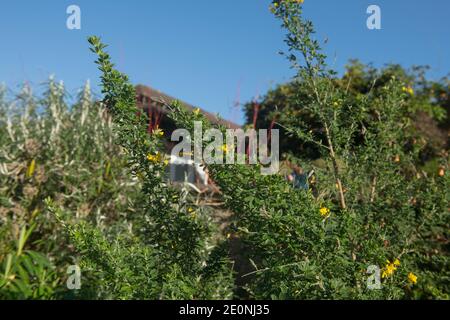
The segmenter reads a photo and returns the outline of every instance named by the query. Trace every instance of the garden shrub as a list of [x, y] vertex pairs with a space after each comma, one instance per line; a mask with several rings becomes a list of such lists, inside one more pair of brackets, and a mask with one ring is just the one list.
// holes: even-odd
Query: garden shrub
[[[112, 118], [117, 141], [126, 155], [127, 165], [133, 176], [141, 180], [144, 201], [134, 219], [136, 226], [131, 236], [125, 237], [120, 233], [113, 237], [108, 237], [96, 228], [83, 223], [74, 225], [65, 222], [64, 213], [48, 201], [49, 208], [62, 221], [77, 249], [81, 254], [83, 269], [92, 270], [100, 280], [99, 285], [107, 298], [120, 299], [181, 299], [222, 298], [231, 297], [232, 281], [230, 264], [225, 257], [214, 253], [221, 248], [213, 243], [211, 235], [211, 218], [195, 205], [191, 196], [183, 189], [177, 189], [167, 184], [166, 169], [169, 160], [163, 155], [162, 142], [163, 131], [158, 129], [149, 134], [147, 128], [148, 118], [136, 108], [135, 91], [127, 77], [113, 68], [108, 55], [103, 50], [105, 46], [95, 37], [90, 37], [91, 50], [98, 55], [97, 63], [103, 74], [102, 79], [104, 98], [103, 103]], [[149, 286], [141, 286], [145, 282]]]
[[[247, 245], [246, 253], [255, 268], [246, 286], [251, 298], [353, 299], [448, 298], [449, 273], [445, 266], [448, 262], [448, 175], [443, 170], [427, 173], [419, 168], [421, 144], [408, 143], [414, 139], [406, 101], [412, 93], [407, 84], [394, 77], [388, 79], [375, 96], [370, 90], [356, 99], [335, 81], [335, 72], [328, 69], [317, 41], [311, 38], [313, 31], [312, 23], [301, 18], [301, 5], [296, 1], [274, 1], [273, 11], [288, 31], [287, 40], [290, 50], [288, 57], [298, 71], [295, 81], [302, 98], [296, 101], [317, 121], [308, 122], [298, 117], [291, 117], [293, 123], [287, 130], [296, 138], [317, 146], [325, 166], [314, 168], [316, 172], [315, 192], [292, 189], [280, 176], [261, 176], [257, 168], [249, 166], [209, 166], [210, 172], [223, 191], [226, 206], [236, 214], [235, 221], [238, 235]], [[367, 269], [371, 264], [381, 267], [382, 290], [370, 290], [367, 285]], [[174, 117], [180, 127], [191, 128], [196, 116], [180, 115], [185, 111], [175, 107]], [[441, 168], [447, 168], [449, 156], [444, 153], [439, 160]]]
[[[23, 288], [22, 295], [30, 298], [55, 297], [58, 279], [52, 275], [73, 255], [72, 248], [56, 259], [56, 251], [68, 243], [62, 232], [43, 231], [63, 227], [78, 254], [76, 261], [81, 267], [86, 288], [72, 296], [79, 297], [117, 299], [227, 299], [232, 298], [271, 299], [449, 299], [448, 253], [449, 195], [448, 152], [435, 153], [436, 170], [424, 170], [422, 157], [426, 144], [421, 142], [411, 117], [415, 105], [410, 103], [414, 92], [405, 78], [386, 72], [366, 90], [349, 90], [354, 85], [345, 85], [327, 65], [318, 41], [313, 39], [313, 24], [302, 17], [302, 1], [274, 0], [271, 9], [287, 31], [288, 57], [297, 73], [289, 89], [289, 103], [302, 107], [286, 110], [292, 114], [279, 114], [278, 122], [296, 145], [314, 146], [313, 153], [292, 149], [290, 159], [315, 172], [308, 189], [296, 189], [281, 175], [260, 175], [260, 165], [207, 165], [210, 174], [221, 190], [225, 208], [235, 213], [224, 237], [215, 237], [216, 227], [206, 209], [198, 206], [187, 189], [174, 187], [167, 183], [165, 173], [168, 162], [161, 143], [165, 133], [159, 128], [148, 134], [146, 115], [137, 110], [135, 92], [127, 77], [115, 69], [99, 38], [92, 36], [89, 40], [101, 72], [103, 101], [95, 106], [90, 103], [89, 112], [103, 114], [98, 126], [105, 126], [105, 135], [93, 124], [93, 135], [83, 134], [74, 142], [68, 129], [74, 123], [83, 123], [83, 111], [72, 113], [79, 121], [67, 121], [71, 116], [59, 117], [65, 110], [62, 91], [53, 83], [45, 101], [51, 116], [36, 119], [20, 126], [35, 125], [49, 151], [31, 155], [25, 130], [15, 130], [11, 124], [0, 126], [2, 179], [1, 200], [4, 220], [20, 227], [14, 238], [7, 235], [8, 228], [0, 229], [3, 239], [0, 254], [4, 276], [0, 286], [0, 294], [11, 297], [21, 296], [21, 281], [30, 276], [42, 276], [42, 268], [48, 269], [45, 288]], [[204, 131], [214, 126], [200, 113], [187, 111], [176, 100], [167, 105], [169, 116], [180, 127], [193, 132], [195, 121], [202, 121]], [[38, 270], [26, 273], [27, 258], [22, 258], [24, 243], [49, 254]], [[235, 274], [229, 254], [234, 241], [242, 242], [241, 263], [247, 264], [248, 273]], [[374, 289], [367, 285], [373, 265], [379, 268], [382, 288]], [[40, 191], [28, 200], [24, 192], [26, 185], [36, 183]], [[83, 202], [89, 202], [89, 214], [81, 218], [75, 213]], [[95, 146], [86, 158], [78, 144]], [[442, 108], [428, 110], [437, 120], [442, 116]], [[12, 261], [20, 282], [10, 277]], [[39, 170], [45, 170], [45, 183], [39, 181]], [[35, 219], [45, 215], [49, 219], [34, 225]], [[47, 239], [52, 248], [46, 248], [40, 238]], [[19, 115], [14, 123], [24, 123]], [[40, 169], [42, 163], [49, 163], [48, 167]], [[124, 181], [135, 181], [131, 187]], [[85, 186], [81, 194], [78, 185]]]
[[[72, 222], [87, 221], [103, 230], [107, 228], [110, 234], [116, 229], [127, 230], [130, 222], [127, 217], [133, 210], [134, 204], [141, 201], [137, 195], [138, 182], [133, 180], [126, 174], [124, 158], [118, 146], [114, 144], [111, 123], [106, 113], [95, 103], [88, 82], [70, 107], [67, 102], [67, 96], [62, 83], [57, 83], [51, 78], [45, 85], [45, 90], [42, 98], [36, 97], [27, 84], [20, 93], [11, 98], [2, 90], [0, 129], [0, 230], [0, 262], [3, 282], [0, 286], [0, 297], [41, 298], [71, 297], [65, 285], [67, 267], [77, 261], [73, 247], [67, 240], [60, 225], [48, 211], [44, 201], [48, 196], [54, 199], [55, 204], [72, 212], [66, 219]], [[22, 230], [26, 230], [26, 241], [21, 242]], [[22, 249], [18, 251], [19, 243]]]

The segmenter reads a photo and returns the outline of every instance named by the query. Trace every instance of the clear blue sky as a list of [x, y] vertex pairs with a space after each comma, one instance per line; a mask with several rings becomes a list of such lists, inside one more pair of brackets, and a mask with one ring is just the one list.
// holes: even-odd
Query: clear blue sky
[[[88, 78], [98, 93], [99, 75], [86, 41], [87, 35], [100, 35], [110, 46], [109, 50], [120, 70], [126, 72], [135, 84], [145, 84], [212, 112], [218, 112], [224, 117], [237, 122], [243, 122], [242, 112], [232, 109], [239, 87], [241, 103], [251, 100], [256, 94], [264, 94], [268, 88], [290, 79], [293, 73], [288, 64], [277, 52], [284, 49], [284, 32], [268, 10], [269, 0], [126, 0], [76, 0], [8, 1], [2, 0], [0, 4], [0, 33], [2, 46], [0, 52], [0, 80], [13, 90], [24, 81], [30, 81], [36, 88], [52, 74], [64, 81], [70, 93], [74, 94]], [[414, 65], [430, 65], [429, 78], [438, 79], [450, 72], [450, 0], [340, 0], [305, 0], [305, 15], [315, 22], [319, 39], [330, 38], [325, 52], [334, 59], [335, 67], [341, 73], [349, 58], [358, 58], [364, 62], [373, 62], [377, 67], [390, 62], [400, 63], [407, 67]], [[366, 28], [366, 9], [371, 4], [378, 4], [382, 11], [382, 30], [372, 32]], [[82, 30], [68, 30], [66, 26], [66, 9], [71, 3], [80, 6], [82, 15]]]

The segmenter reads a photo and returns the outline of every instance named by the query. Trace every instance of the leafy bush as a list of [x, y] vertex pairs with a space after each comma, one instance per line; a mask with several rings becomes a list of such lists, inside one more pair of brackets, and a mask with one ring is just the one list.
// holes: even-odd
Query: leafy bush
[[[418, 143], [417, 131], [412, 130], [411, 101], [412, 90], [402, 77], [384, 74], [378, 85], [353, 92], [326, 66], [326, 59], [313, 35], [312, 23], [302, 18], [301, 0], [275, 0], [271, 9], [287, 31], [288, 57], [297, 73], [289, 93], [290, 104], [301, 104], [303, 117], [293, 114], [283, 125], [291, 140], [314, 147], [314, 158], [320, 158], [320, 164], [311, 161], [311, 155], [293, 149], [293, 158], [306, 169], [315, 169], [315, 176], [308, 189], [293, 188], [281, 175], [260, 175], [260, 165], [207, 165], [211, 176], [221, 189], [225, 207], [234, 213], [226, 237], [216, 237], [218, 231], [206, 209], [198, 205], [186, 188], [176, 189], [165, 181], [167, 160], [163, 154], [161, 129], [148, 134], [146, 115], [137, 111], [134, 89], [126, 76], [115, 69], [99, 38], [90, 37], [91, 49], [98, 57], [104, 97], [101, 104], [87, 103], [88, 109], [81, 107], [84, 101], [67, 114], [62, 89], [52, 82], [44, 103], [50, 116], [24, 111], [0, 128], [2, 181], [1, 197], [4, 225], [0, 250], [3, 278], [0, 283], [0, 295], [7, 297], [45, 298], [61, 296], [118, 299], [227, 299], [232, 297], [260, 299], [449, 299], [448, 251], [449, 199], [448, 153], [441, 152], [433, 159], [440, 170], [423, 170], [422, 154], [426, 144]], [[56, 292], [64, 269], [74, 252], [59, 229], [66, 230], [83, 273], [83, 289], [76, 294]], [[177, 126], [192, 131], [195, 121], [202, 121], [204, 131], [212, 126], [202, 114], [185, 110], [177, 101], [166, 106]], [[381, 289], [369, 289], [367, 271], [369, 266], [380, 267]], [[238, 241], [241, 249], [236, 259], [247, 271], [234, 275], [230, 255]], [[46, 147], [30, 153], [28, 132], [39, 133], [39, 139]], [[92, 112], [91, 132], [76, 126], [86, 122], [86, 112]], [[89, 214], [81, 215], [79, 207], [86, 202]], [[434, 118], [442, 117], [442, 109], [431, 110]], [[47, 259], [39, 257], [30, 249], [47, 253]], [[32, 277], [42, 279], [43, 286], [37, 286]], [[8, 229], [15, 230], [15, 236], [8, 235]], [[31, 186], [39, 191], [24, 191]], [[35, 106], [28, 98], [26, 105]]]
[[142, 180], [142, 192], [144, 196], [144, 202], [136, 219], [138, 228], [131, 236], [120, 233], [108, 239], [100, 230], [85, 224], [72, 225], [65, 220], [63, 213], [48, 200], [49, 207], [66, 227], [73, 242], [82, 255], [82, 266], [95, 272], [101, 280], [98, 284], [107, 298], [122, 299], [171, 299], [218, 298], [231, 297], [232, 291], [231, 271], [225, 257], [215, 255], [216, 246], [212, 243], [210, 219], [195, 204], [185, 191], [176, 189], [167, 184], [165, 170], [168, 162], [162, 155], [161, 130], [155, 130], [152, 135], [147, 133], [147, 117], [140, 113], [136, 106], [134, 87], [128, 81], [127, 77], [114, 69], [107, 54], [102, 50], [106, 47], [95, 37], [90, 37], [92, 51], [98, 55], [97, 63], [103, 74], [102, 80], [104, 97], [103, 102], [112, 117], [117, 141], [125, 152], [128, 167], [134, 176]]
[[44, 200], [48, 197], [54, 199], [55, 204], [72, 212], [65, 219], [73, 222], [86, 221], [99, 228], [111, 232], [116, 229], [127, 230], [130, 224], [127, 213], [132, 213], [134, 204], [142, 201], [137, 195], [138, 182], [133, 180], [126, 174], [124, 158], [121, 151], [113, 141], [111, 122], [106, 114], [93, 100], [88, 83], [83, 89], [73, 106], [68, 107], [66, 94], [62, 83], [57, 83], [51, 78], [46, 87], [43, 98], [35, 98], [29, 86], [25, 86], [19, 94], [11, 99], [2, 91], [1, 100], [0, 141], [0, 270], [2, 274], [1, 297], [40, 298], [71, 297], [64, 282], [68, 266], [76, 263], [77, 258], [60, 225], [48, 211]]
[[[428, 174], [417, 167], [421, 146], [416, 144], [408, 145], [412, 137], [408, 128], [411, 124], [405, 102], [410, 94], [406, 84], [392, 76], [374, 97], [371, 91], [360, 95], [357, 100], [335, 81], [335, 73], [327, 68], [318, 43], [310, 37], [313, 32], [312, 23], [301, 19], [301, 5], [296, 1], [274, 1], [273, 10], [288, 31], [287, 42], [291, 51], [288, 56], [297, 70], [296, 84], [301, 88], [302, 99], [297, 101], [316, 121], [307, 122], [297, 116], [288, 130], [293, 136], [317, 146], [325, 165], [316, 168], [317, 177], [313, 192], [293, 189], [279, 176], [259, 176], [258, 168], [246, 166], [210, 166], [210, 172], [223, 191], [226, 206], [236, 213], [236, 227], [239, 236], [246, 244], [246, 253], [255, 269], [247, 283], [247, 290], [252, 298], [356, 299], [377, 298], [397, 299], [402, 298], [448, 298], [449, 274], [445, 267], [448, 262], [448, 175], [442, 170]], [[371, 265], [378, 265], [381, 269], [383, 290], [368, 290], [366, 269]], [[195, 116], [182, 115], [183, 109], [175, 108], [174, 117], [181, 127], [191, 128]], [[440, 158], [441, 168], [446, 168], [448, 159]], [[319, 133], [314, 127], [319, 122]]]

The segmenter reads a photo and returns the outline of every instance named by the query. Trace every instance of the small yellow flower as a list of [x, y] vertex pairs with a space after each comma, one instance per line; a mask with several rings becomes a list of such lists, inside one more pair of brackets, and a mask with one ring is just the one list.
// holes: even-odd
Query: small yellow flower
[[154, 155], [150, 154], [147, 155], [147, 159], [152, 162], [154, 163], [158, 163], [161, 159], [161, 154], [157, 151]]
[[334, 103], [333, 101], [333, 107], [337, 108], [339, 105], [339, 103], [335, 101]]
[[321, 207], [319, 211], [321, 215], [322, 216], [326, 216], [330, 213], [330, 209], [326, 208], [327, 207], [322, 207], [322, 209]]
[[34, 158], [29, 165], [27, 169], [26, 176], [28, 178], [32, 177], [34, 173], [36, 164], [36, 162]]
[[158, 136], [160, 136], [160, 137], [164, 135], [164, 131], [163, 130], [158, 128], [159, 129], [154, 130], [154, 131], [153, 133]]
[[197, 109], [194, 109], [193, 113], [197, 116], [198, 116], [200, 112], [200, 108], [195, 108]]
[[228, 147], [225, 143], [224, 146], [223, 144], [221, 148], [224, 153], [227, 153], [228, 151]]
[[408, 275], [408, 279], [412, 284], [416, 284], [417, 283], [417, 279], [418, 277], [414, 274], [411, 272]]
[[414, 91], [413, 88], [408, 86], [409, 87], [403, 86], [402, 89], [402, 91], [407, 93], [411, 95], [414, 95]]
[[163, 163], [164, 163], [165, 167], [166, 166], [169, 164], [169, 160], [167, 159], [165, 159]]
[[191, 206], [190, 208], [189, 206], [188, 211], [190, 213], [194, 212], [194, 210]]
[[397, 269], [398, 268], [396, 267], [400, 265], [400, 261], [397, 259], [392, 263], [388, 260], [386, 261], [387, 263], [382, 274], [382, 278], [387, 278], [387, 277], [392, 275]]

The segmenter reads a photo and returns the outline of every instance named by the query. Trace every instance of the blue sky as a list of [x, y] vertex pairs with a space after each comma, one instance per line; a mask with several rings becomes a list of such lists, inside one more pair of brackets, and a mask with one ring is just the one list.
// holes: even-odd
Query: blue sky
[[[109, 50], [119, 69], [127, 73], [135, 84], [145, 84], [212, 112], [218, 112], [224, 117], [242, 124], [242, 112], [232, 107], [237, 98], [243, 103], [281, 82], [287, 81], [294, 75], [288, 64], [277, 52], [284, 49], [284, 32], [268, 10], [269, 0], [145, 0], [75, 0], [9, 1], [1, 0], [0, 5], [0, 81], [14, 89], [27, 80], [36, 88], [52, 74], [64, 81], [70, 93], [75, 94], [86, 80], [90, 79], [95, 91], [99, 92], [99, 75], [85, 39], [90, 35], [99, 35], [110, 45]], [[341, 72], [350, 58], [358, 58], [364, 62], [372, 62], [376, 67], [393, 61], [408, 67], [412, 65], [430, 65], [429, 78], [438, 79], [450, 72], [450, 18], [450, 0], [419, 0], [305, 0], [305, 15], [315, 23], [319, 39], [330, 38], [325, 52], [330, 56], [335, 69]], [[380, 5], [382, 14], [382, 30], [369, 31], [366, 26], [366, 9], [371, 4]], [[66, 7], [75, 3], [81, 8], [82, 30], [68, 30], [66, 26]]]

